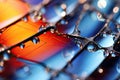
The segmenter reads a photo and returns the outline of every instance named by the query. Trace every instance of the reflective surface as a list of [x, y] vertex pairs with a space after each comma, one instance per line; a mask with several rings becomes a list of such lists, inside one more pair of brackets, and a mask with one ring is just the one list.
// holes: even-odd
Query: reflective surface
[[120, 80], [120, 64], [119, 66], [120, 60], [120, 19], [119, 15], [120, 13], [119, 8], [120, 4], [119, 0], [61, 0], [13, 0], [15, 1], [7, 0], [0, 0], [0, 11], [2, 12], [0, 16], [0, 80], [97, 80]]

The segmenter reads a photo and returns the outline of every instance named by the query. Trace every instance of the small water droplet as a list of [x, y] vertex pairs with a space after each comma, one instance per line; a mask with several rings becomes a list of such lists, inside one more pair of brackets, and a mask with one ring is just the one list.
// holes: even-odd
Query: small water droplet
[[31, 69], [27, 66], [24, 66], [23, 69], [26, 73], [27, 72]]
[[60, 24], [64, 25], [69, 23], [63, 19], [60, 21]]
[[95, 45], [91, 44], [90, 44], [87, 46], [87, 50], [90, 52], [95, 52], [96, 50], [96, 49]]
[[10, 54], [8, 52], [4, 52], [3, 55], [3, 60], [8, 61], [10, 58]]
[[119, 9], [118, 5], [117, 7], [116, 5], [113, 9], [113, 10], [114, 13], [118, 13]]
[[27, 77], [31, 74], [30, 69], [30, 67], [26, 65], [22, 67], [21, 67], [18, 69], [17, 69], [15, 73], [17, 77], [22, 78]]
[[60, 17], [65, 17], [67, 13], [65, 13], [67, 12], [63, 10], [60, 15], [62, 16]]
[[109, 50], [104, 50], [104, 55], [105, 57], [109, 56], [110, 52], [109, 54]]
[[107, 5], [107, 1], [105, 0], [98, 0], [97, 5], [100, 9], [102, 9], [106, 7]]
[[35, 11], [31, 13], [30, 12], [30, 17], [33, 22], [36, 22], [41, 19], [41, 16], [37, 13], [39, 12]]
[[38, 31], [39, 32], [40, 32], [45, 28], [43, 27], [45, 26], [41, 25]]
[[97, 15], [97, 19], [100, 21], [105, 21], [105, 20], [102, 15], [103, 14], [98, 13]]
[[77, 46], [80, 47], [81, 50], [83, 47], [82, 42], [80, 41], [76, 41]]
[[53, 33], [56, 31], [54, 29], [50, 29], [50, 32]]
[[21, 43], [20, 46], [21, 50], [22, 49], [25, 47], [24, 43]]
[[103, 37], [107, 37], [107, 34], [105, 33], [102, 34]]
[[77, 36], [81, 35], [80, 34], [80, 30], [76, 27], [75, 27], [73, 32], [72, 35]]
[[23, 17], [22, 19], [25, 23], [26, 22], [28, 21], [27, 17]]
[[38, 37], [34, 37], [32, 40], [33, 43], [36, 44], [40, 41]]
[[103, 73], [103, 69], [101, 68], [99, 68], [98, 71], [99, 73]]
[[35, 17], [34, 15], [33, 21], [36, 22], [42, 19], [42, 16], [40, 15], [36, 15]]
[[113, 53], [112, 52], [111, 57], [116, 57], [116, 55], [117, 54]]
[[44, 14], [46, 13], [46, 9], [43, 7], [41, 8], [39, 13]]
[[74, 50], [70, 51], [71, 50], [65, 50], [63, 53], [64, 58], [68, 61], [70, 61], [73, 57], [75, 54]]
[[4, 46], [1, 44], [0, 45], [0, 52], [5, 50]]

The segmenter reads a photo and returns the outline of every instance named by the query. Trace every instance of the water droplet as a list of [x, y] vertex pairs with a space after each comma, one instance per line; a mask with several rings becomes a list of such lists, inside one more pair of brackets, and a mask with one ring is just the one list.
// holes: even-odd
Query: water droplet
[[30, 75], [30, 70], [29, 66], [24, 66], [20, 68], [15, 72], [17, 73], [15, 73], [17, 77], [21, 78], [26, 77]]
[[36, 22], [42, 19], [42, 17], [40, 13], [35, 13], [32, 18], [32, 21], [35, 22]]
[[97, 4], [100, 9], [102, 9], [106, 7], [107, 5], [107, 4], [106, 0], [98, 0]]
[[41, 17], [40, 15], [40, 18], [37, 11], [33, 11], [35, 12], [30, 13], [30, 17], [33, 22], [37, 22]]
[[105, 33], [102, 34], [103, 37], [107, 37], [107, 34]]
[[46, 9], [43, 7], [41, 8], [39, 13], [44, 14], [46, 13]]
[[63, 19], [60, 21], [60, 24], [64, 25], [69, 23]]
[[12, 51], [8, 50], [7, 49], [7, 53], [10, 53]]
[[27, 66], [24, 66], [23, 69], [26, 73], [27, 72], [31, 69]]
[[87, 3], [83, 5], [83, 8], [86, 10], [88, 10], [90, 7], [91, 6]]
[[76, 27], [75, 27], [73, 32], [72, 35], [77, 36], [81, 35], [80, 34], [80, 30]]
[[25, 23], [26, 22], [28, 21], [27, 17], [23, 17], [22, 19]]
[[62, 5], [61, 3], [61, 7], [64, 11], [67, 7], [67, 6], [64, 2]]
[[4, 46], [1, 44], [0, 45], [0, 52], [5, 50]]
[[34, 21], [34, 17], [35, 17], [34, 13], [30, 13], [30, 17], [32, 20], [33, 21]]
[[116, 13], [119, 11], [119, 6], [118, 8], [117, 6], [113, 8], [113, 12]]
[[103, 69], [101, 68], [99, 68], [98, 71], [99, 73], [103, 73]]
[[105, 57], [109, 56], [110, 52], [109, 54], [109, 50], [104, 50], [104, 55]]
[[80, 42], [82, 41], [76, 41], [77, 46], [80, 47], [81, 50], [83, 47], [82, 43]]
[[8, 61], [10, 58], [10, 54], [8, 52], [4, 52], [3, 55], [3, 60]]
[[39, 32], [40, 32], [45, 28], [43, 27], [45, 26], [41, 25], [38, 31]]
[[60, 15], [61, 15], [61, 17], [67, 16], [65, 15], [68, 13], [65, 13], [67, 12], [63, 10]]
[[22, 49], [25, 47], [24, 43], [21, 43], [20, 46], [21, 50]]
[[75, 51], [74, 50], [70, 51], [72, 50], [65, 50], [63, 53], [64, 58], [68, 61], [69, 61], [74, 57], [75, 53]]
[[53, 33], [56, 31], [54, 29], [50, 29], [50, 32]]
[[91, 44], [90, 43], [87, 47], [87, 49], [89, 52], [93, 52], [97, 50], [96, 49], [95, 45]]
[[97, 19], [100, 21], [105, 21], [105, 20], [102, 15], [103, 14], [98, 13], [97, 15]]
[[34, 37], [32, 40], [33, 43], [36, 44], [40, 41], [38, 37]]
[[116, 57], [116, 55], [117, 54], [113, 53], [112, 52], [111, 57]]

